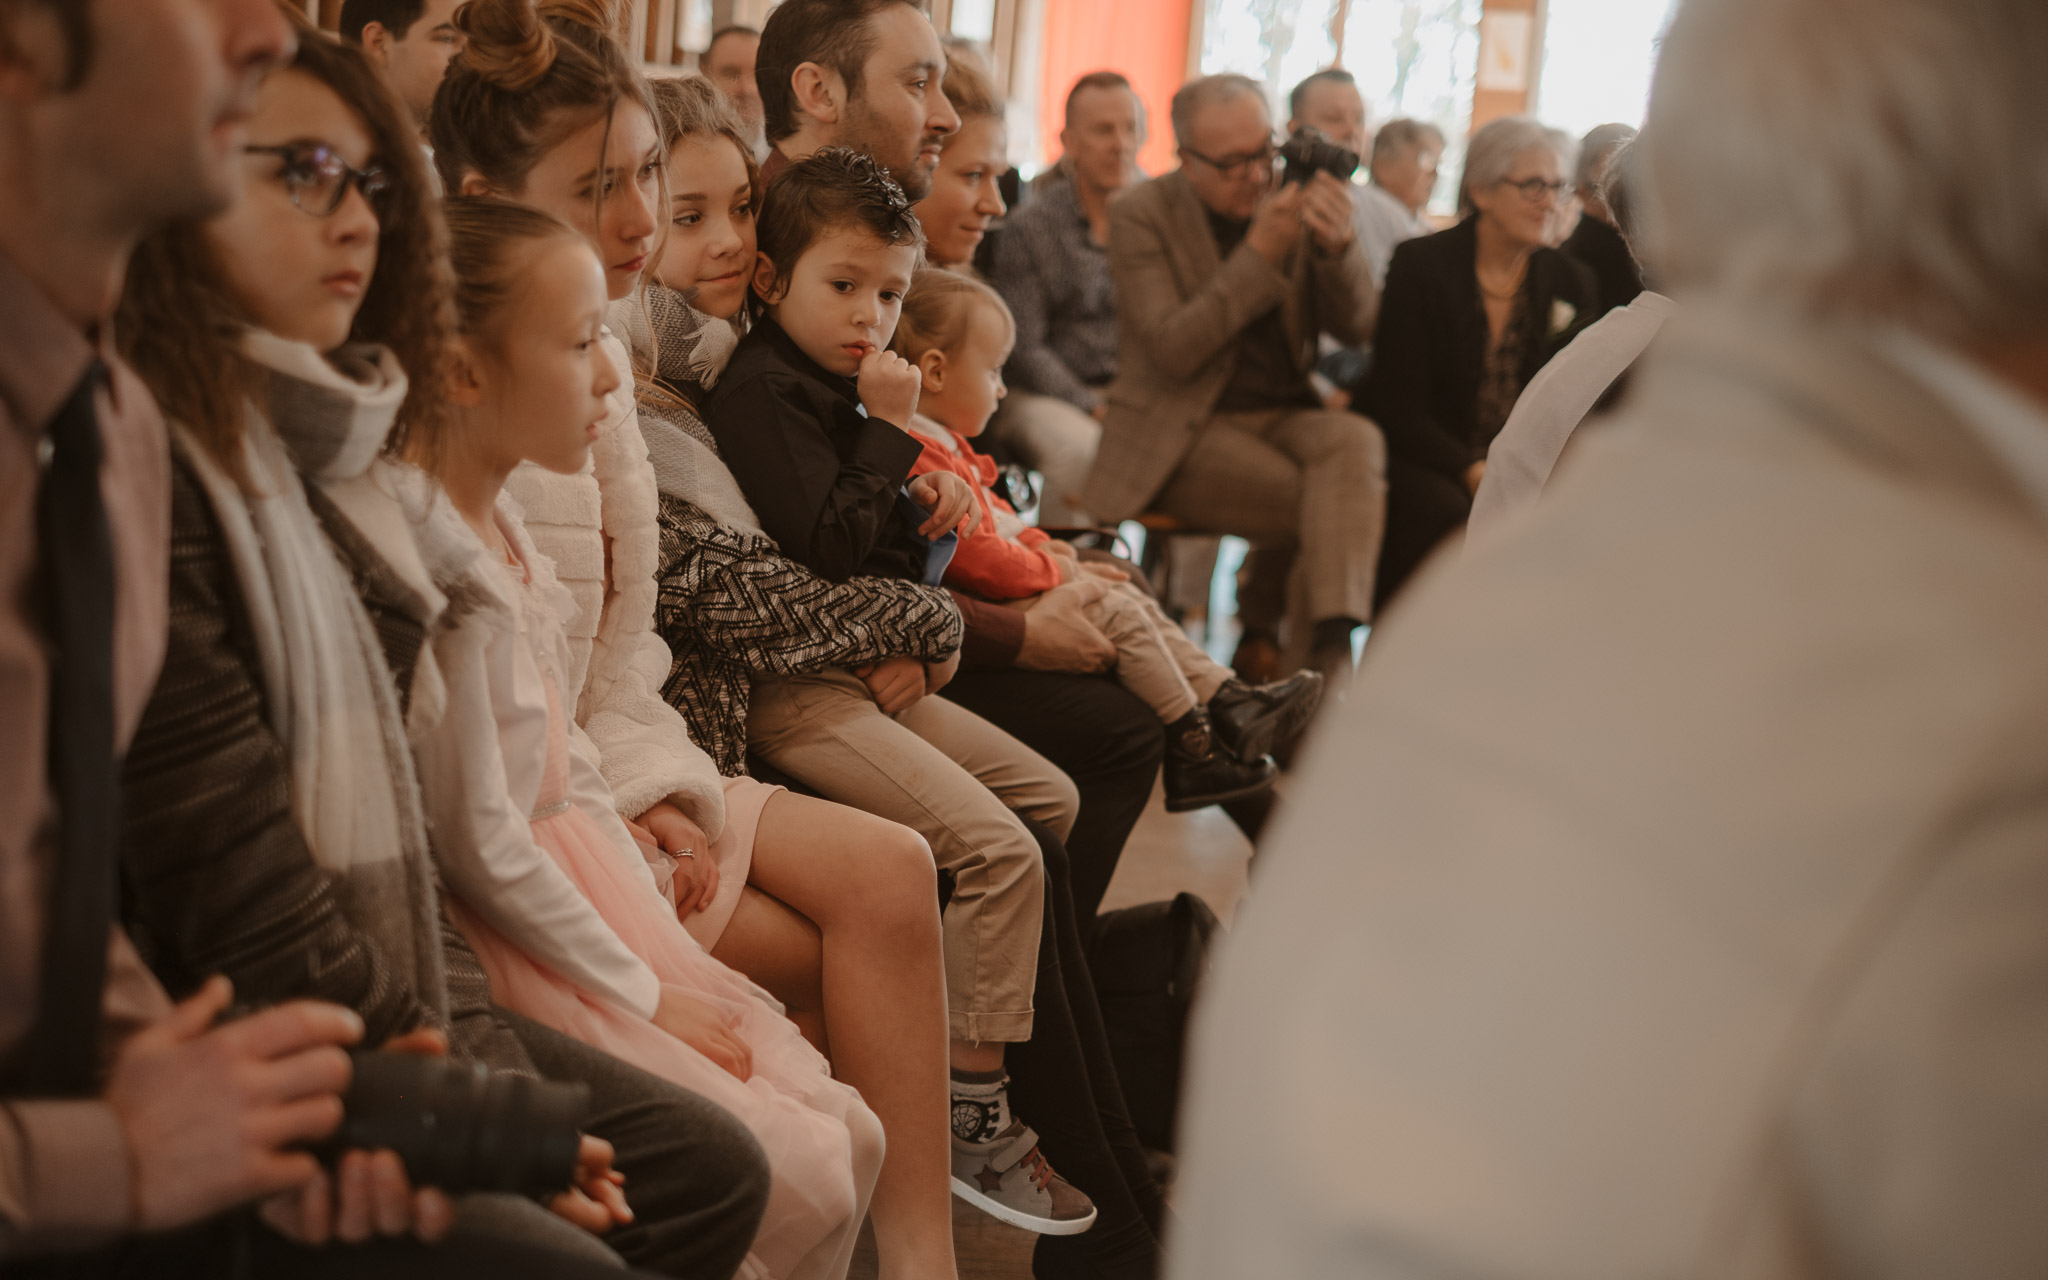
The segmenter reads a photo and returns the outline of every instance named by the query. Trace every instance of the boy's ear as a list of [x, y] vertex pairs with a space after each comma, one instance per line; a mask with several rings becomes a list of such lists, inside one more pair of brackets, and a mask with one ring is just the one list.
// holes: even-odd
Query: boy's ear
[[763, 302], [771, 304], [779, 302], [786, 289], [780, 286], [775, 265], [766, 254], [757, 252], [757, 259], [753, 281], [753, 289]]
[[923, 393], [939, 394], [943, 392], [947, 362], [945, 352], [936, 348], [927, 350], [915, 363], [921, 375], [921, 389]]
[[464, 174], [461, 182], [459, 194], [463, 196], [490, 196], [495, 194], [488, 181], [479, 173], [471, 171]]
[[485, 375], [475, 350], [467, 336], [458, 335], [451, 338], [447, 349], [446, 362], [445, 396], [449, 403], [463, 408], [473, 408], [482, 404], [485, 391]]

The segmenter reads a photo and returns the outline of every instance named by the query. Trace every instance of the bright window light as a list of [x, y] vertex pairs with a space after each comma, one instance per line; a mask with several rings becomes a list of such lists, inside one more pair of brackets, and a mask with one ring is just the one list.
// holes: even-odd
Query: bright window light
[[1547, 123], [1578, 136], [1603, 123], [1617, 122], [1639, 127], [1645, 114], [1657, 51], [1676, 5], [1675, 0], [1548, 0], [1544, 58], [1534, 112]]

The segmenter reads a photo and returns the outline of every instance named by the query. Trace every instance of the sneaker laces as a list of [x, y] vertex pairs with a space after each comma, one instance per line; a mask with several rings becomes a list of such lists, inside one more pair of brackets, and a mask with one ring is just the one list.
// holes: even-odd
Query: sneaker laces
[[1027, 1176], [1034, 1186], [1042, 1192], [1047, 1191], [1050, 1180], [1055, 1176], [1039, 1147], [1035, 1144], [1021, 1162], [1026, 1168]]

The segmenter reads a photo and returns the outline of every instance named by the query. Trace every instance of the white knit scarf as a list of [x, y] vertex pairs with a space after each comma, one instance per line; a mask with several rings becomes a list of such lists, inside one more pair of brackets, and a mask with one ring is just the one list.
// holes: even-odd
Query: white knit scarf
[[186, 449], [214, 501], [253, 625], [271, 722], [291, 761], [293, 814], [318, 864], [339, 877], [344, 911], [431, 1008], [446, 1010], [437, 902], [422, 810], [396, 691], [370, 618], [308, 499], [303, 483], [346, 482], [363, 476], [377, 458], [408, 388], [392, 353], [377, 347], [344, 348], [329, 359], [309, 346], [253, 331], [244, 337], [243, 353], [268, 374], [265, 390], [248, 409], [241, 453], [249, 487], [240, 487], [187, 438]]

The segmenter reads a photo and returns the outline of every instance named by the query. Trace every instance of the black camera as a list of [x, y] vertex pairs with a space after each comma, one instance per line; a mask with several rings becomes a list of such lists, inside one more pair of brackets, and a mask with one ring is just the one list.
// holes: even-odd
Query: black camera
[[1331, 141], [1317, 129], [1306, 125], [1293, 133], [1278, 153], [1285, 163], [1282, 184], [1308, 182], [1316, 172], [1325, 172], [1342, 182], [1348, 182], [1357, 170], [1361, 161], [1360, 154]]
[[351, 1149], [391, 1149], [398, 1154], [414, 1187], [435, 1187], [449, 1193], [504, 1192], [541, 1196], [568, 1189], [574, 1182], [581, 1126], [589, 1107], [589, 1086], [543, 1082], [431, 1056], [396, 1052], [354, 1051], [352, 1081], [344, 1100], [345, 1117], [340, 1128], [318, 1151], [330, 1160]]

